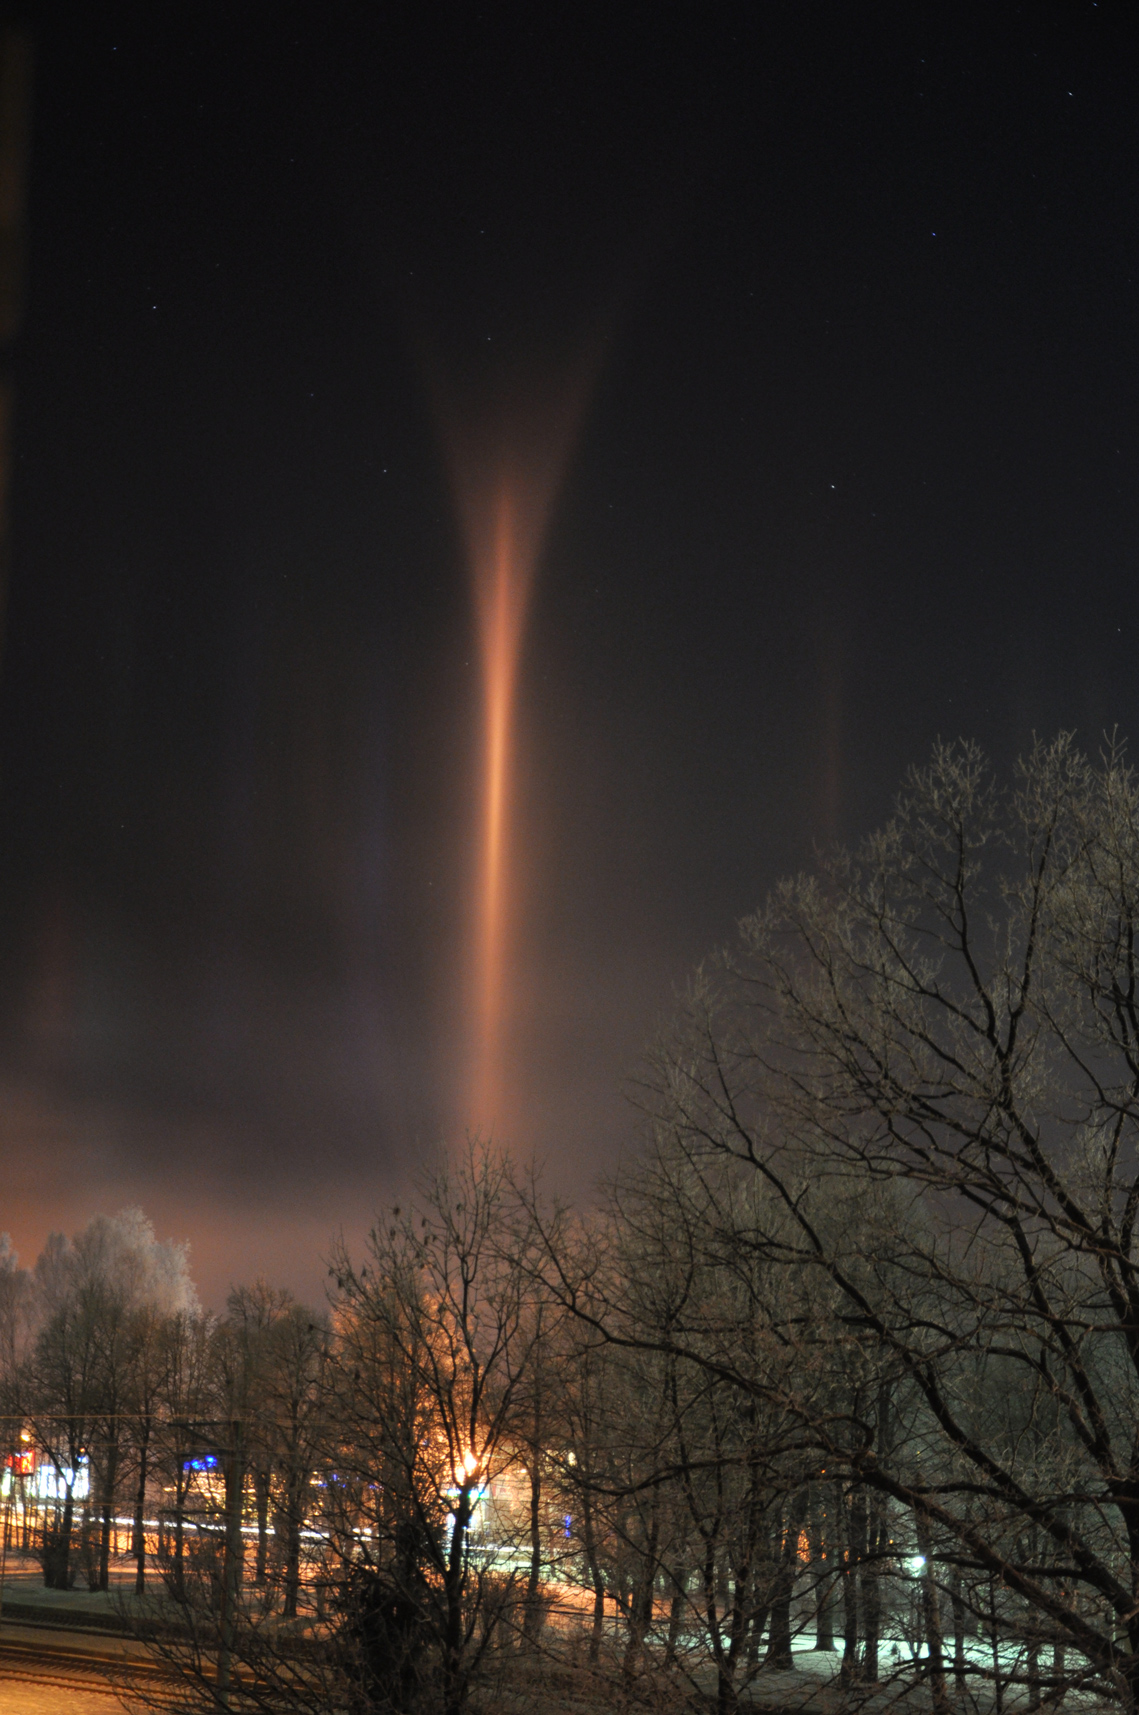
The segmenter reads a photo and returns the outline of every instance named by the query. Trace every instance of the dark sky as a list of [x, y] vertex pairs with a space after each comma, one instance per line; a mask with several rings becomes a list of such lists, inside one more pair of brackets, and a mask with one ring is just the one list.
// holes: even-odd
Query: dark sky
[[527, 640], [515, 820], [520, 848], [516, 1148], [540, 1152], [571, 1191], [616, 1159], [635, 1127], [621, 1085], [686, 972], [783, 873], [881, 820], [903, 769], [940, 736], [976, 736], [1005, 764], [1035, 731], [1138, 732], [1137, 59], [1128, 5], [818, 5], [375, 8], [88, 8], [38, 20], [27, 313], [18, 349], [13, 571], [0, 697], [0, 1219], [31, 1258], [47, 1231], [138, 1200], [166, 1234], [190, 1238], [207, 1295], [260, 1270], [313, 1294], [332, 1229], [359, 1233], [370, 1209], [463, 1122], [454, 1097], [472, 847], [478, 686], [467, 572], [446, 470], [439, 399], [458, 399], [489, 436], [505, 395], [540, 413], [574, 366], [596, 377], [542, 562]]

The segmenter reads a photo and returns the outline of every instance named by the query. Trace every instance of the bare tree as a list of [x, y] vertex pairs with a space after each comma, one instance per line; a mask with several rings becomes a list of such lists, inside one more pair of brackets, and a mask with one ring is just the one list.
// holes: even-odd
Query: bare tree
[[154, 1446], [153, 1468], [163, 1487], [163, 1501], [159, 1513], [160, 1567], [167, 1592], [180, 1604], [186, 1596], [187, 1513], [195, 1478], [195, 1451], [189, 1426], [214, 1416], [216, 1401], [212, 1360], [216, 1322], [211, 1315], [182, 1311], [166, 1319], [161, 1328], [158, 1416]]
[[588, 1561], [598, 1599], [608, 1595], [625, 1618], [625, 1677], [670, 1670], [697, 1691], [712, 1669], [719, 1709], [733, 1711], [760, 1667], [761, 1639], [767, 1633], [765, 1665], [785, 1669], [791, 1664], [793, 1606], [809, 1557], [805, 1550], [812, 1485], [820, 1474], [817, 1441], [803, 1429], [801, 1402], [832, 1403], [836, 1330], [827, 1320], [828, 1301], [808, 1293], [806, 1279], [739, 1241], [760, 1217], [754, 1205], [770, 1195], [734, 1163], [714, 1162], [706, 1173], [664, 1136], [654, 1151], [613, 1188], [606, 1220], [578, 1225], [576, 1246], [566, 1249], [547, 1228], [546, 1285], [578, 1322], [582, 1350], [569, 1386], [573, 1460], [566, 1473], [588, 1527]]
[[312, 1507], [312, 1486], [315, 1472], [321, 1468], [329, 1441], [327, 1372], [330, 1352], [330, 1329], [326, 1318], [293, 1301], [278, 1320], [273, 1330], [272, 1361], [268, 1369], [268, 1404], [273, 1420], [276, 1453], [275, 1530], [280, 1547], [279, 1569], [282, 1586], [282, 1613], [286, 1620], [296, 1619], [301, 1585], [302, 1532]]
[[46, 1534], [45, 1581], [65, 1589], [70, 1582], [75, 1489], [85, 1458], [98, 1479], [98, 1541], [87, 1572], [96, 1588], [108, 1588], [111, 1529], [122, 1462], [138, 1416], [132, 1409], [131, 1386], [141, 1332], [149, 1320], [196, 1305], [184, 1246], [158, 1240], [151, 1225], [138, 1209], [129, 1209], [112, 1218], [96, 1216], [70, 1245], [61, 1235], [53, 1235], [36, 1263], [34, 1290], [38, 1330], [22, 1375], [21, 1401], [64, 1492], [59, 1517]]
[[503, 1243], [513, 1200], [506, 1165], [474, 1144], [459, 1162], [426, 1180], [419, 1198], [372, 1229], [366, 1262], [357, 1266], [342, 1248], [335, 1257], [333, 1384], [339, 1434], [325, 1515], [338, 1558], [340, 1628], [346, 1671], [362, 1701], [384, 1697], [392, 1708], [432, 1708], [456, 1715], [504, 1642], [521, 1594], [495, 1545], [512, 1526], [509, 1512], [495, 1511], [496, 1494], [524, 1473], [526, 1405], [532, 1405], [531, 1370], [542, 1325], [534, 1306], [534, 1273], [527, 1234], [515, 1224]]
[[[426, 1178], [414, 1203], [376, 1223], [363, 1260], [335, 1252], [331, 1325], [264, 1286], [233, 1294], [227, 1316], [210, 1338], [209, 1410], [182, 1425], [203, 1469], [189, 1507], [178, 1592], [179, 1629], [153, 1646], [177, 1670], [179, 1707], [304, 1711], [460, 1712], [505, 1663], [523, 1665], [528, 1586], [515, 1561], [533, 1542], [529, 1507], [514, 1504], [531, 1490], [536, 1411], [546, 1427], [545, 1390], [532, 1377], [538, 1349], [551, 1324], [539, 1307], [532, 1245], [504, 1163], [475, 1145], [459, 1162]], [[246, 1473], [259, 1507], [259, 1461], [272, 1496], [280, 1580], [242, 1579], [239, 1530]], [[300, 1612], [302, 1532], [306, 1534], [309, 1613]]]
[[[895, 1381], [912, 1415], [912, 1434], [879, 1444], [869, 1400], [830, 1416], [805, 1396], [794, 1404], [830, 1470], [909, 1516], [925, 1564], [926, 1667], [938, 1705], [947, 1699], [939, 1593], [990, 1582], [995, 1626], [1054, 1638], [1070, 1682], [1096, 1683], [1133, 1709], [1139, 1685], [1139, 1289], [1135, 1240], [1139, 1198], [1139, 969], [1139, 788], [1117, 748], [1093, 765], [1066, 737], [1035, 748], [1002, 789], [975, 748], [938, 746], [930, 767], [911, 773], [893, 820], [853, 858], [838, 858], [820, 878], [788, 882], [744, 928], [740, 947], [695, 984], [682, 1026], [657, 1057], [652, 1106], [658, 1123], [700, 1172], [725, 1160], [756, 1176], [769, 1193], [737, 1245], [815, 1278], [856, 1340]], [[878, 1202], [877, 1232], [834, 1214]]]

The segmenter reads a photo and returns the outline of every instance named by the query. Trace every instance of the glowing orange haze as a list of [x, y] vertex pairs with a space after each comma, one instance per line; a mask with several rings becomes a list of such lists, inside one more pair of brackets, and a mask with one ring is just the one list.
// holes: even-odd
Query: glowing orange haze
[[533, 574], [532, 559], [524, 555], [519, 537], [518, 498], [504, 487], [496, 497], [493, 532], [487, 564], [475, 567], [484, 709], [482, 820], [477, 894], [475, 1032], [470, 1098], [475, 1123], [491, 1125], [502, 1118], [503, 1040], [507, 960], [505, 904], [507, 885], [507, 815], [514, 714], [522, 637]]
[[468, 442], [453, 450], [457, 490], [472, 574], [481, 675], [480, 805], [472, 921], [469, 1032], [463, 1107], [465, 1125], [486, 1135], [499, 1128], [511, 1113], [509, 1053], [517, 892], [511, 861], [515, 842], [511, 811], [515, 756], [515, 732], [522, 647], [539, 553], [578, 416], [577, 408], [565, 408], [558, 421], [515, 433], [496, 460]]
[[481, 674], [481, 781], [473, 921], [468, 1064], [464, 1105], [468, 1126], [488, 1132], [506, 1119], [508, 1094], [507, 1037], [512, 966], [512, 905], [517, 897], [511, 872], [512, 840], [511, 819], [517, 697], [522, 644], [539, 548], [551, 494], [501, 474], [467, 511]]

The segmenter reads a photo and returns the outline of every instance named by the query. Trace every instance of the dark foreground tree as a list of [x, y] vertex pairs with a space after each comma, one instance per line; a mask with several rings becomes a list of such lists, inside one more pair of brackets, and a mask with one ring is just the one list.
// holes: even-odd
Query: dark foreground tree
[[[708, 1196], [699, 1237], [737, 1268], [757, 1257], [815, 1280], [860, 1362], [885, 1379], [909, 1425], [905, 1436], [876, 1433], [873, 1386], [838, 1403], [814, 1385], [785, 1394], [831, 1477], [887, 1500], [910, 1525], [907, 1552], [927, 1569], [918, 1610], [936, 1705], [948, 1699], [940, 1616], [970, 1607], [995, 1638], [992, 1671], [1002, 1673], [1017, 1645], [1032, 1698], [1058, 1682], [1094, 1685], [1133, 1709], [1139, 1697], [1139, 783], [1116, 749], [1092, 763], [1064, 736], [1033, 751], [1003, 788], [974, 747], [938, 747], [929, 768], [911, 773], [893, 820], [853, 858], [835, 861], [821, 878], [788, 882], [743, 929], [739, 948], [696, 983], [680, 1030], [658, 1054], [650, 1100], [661, 1145], [682, 1156]], [[666, 1345], [695, 1364], [726, 1366], [691, 1313], [675, 1320]], [[766, 1188], [744, 1208], [731, 1189], [741, 1170]], [[960, 1672], [984, 1665], [957, 1652]]]
[[517, 1213], [505, 1163], [473, 1145], [460, 1162], [429, 1179], [411, 1208], [393, 1211], [370, 1235], [367, 1261], [358, 1267], [342, 1252], [337, 1258], [331, 1381], [337, 1436], [325, 1501], [326, 1526], [340, 1620], [339, 1645], [348, 1681], [360, 1696], [359, 1707], [457, 1714], [526, 1623], [526, 1581], [517, 1576], [522, 1520], [494, 1510], [494, 1496], [513, 1482], [529, 1491], [527, 1456], [532, 1440], [535, 1373], [544, 1324], [536, 1310], [532, 1238]]

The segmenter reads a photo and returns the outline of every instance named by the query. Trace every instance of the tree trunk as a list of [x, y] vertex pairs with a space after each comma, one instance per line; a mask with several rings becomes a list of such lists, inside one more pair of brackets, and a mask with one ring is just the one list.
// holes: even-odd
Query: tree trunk
[[757, 1669], [762, 1637], [768, 1621], [769, 1612], [770, 1584], [767, 1574], [767, 1569], [762, 1563], [753, 1569], [752, 1584], [752, 1611], [750, 1621], [747, 1662], [749, 1675]]
[[604, 1621], [604, 1607], [605, 1585], [597, 1554], [593, 1508], [587, 1489], [583, 1488], [582, 1493], [583, 1545], [594, 1594], [592, 1621], [589, 1649], [589, 1662], [595, 1665], [599, 1658]]
[[285, 1537], [283, 1614], [285, 1618], [291, 1619], [297, 1617], [300, 1582], [301, 1533], [303, 1514], [304, 1472], [296, 1470], [295, 1462], [288, 1472], [286, 1483], [284, 1529]]
[[843, 1684], [853, 1683], [859, 1676], [860, 1615], [859, 1610], [859, 1571], [866, 1549], [867, 1515], [865, 1493], [857, 1486], [851, 1493], [848, 1512], [848, 1541], [844, 1560], [842, 1582], [844, 1633], [844, 1648], [840, 1676]]
[[268, 1543], [268, 1522], [271, 1480], [271, 1472], [267, 1469], [258, 1467], [254, 1477], [258, 1530], [258, 1541], [255, 1565], [254, 1582], [259, 1587], [264, 1587], [267, 1581]]
[[996, 1579], [990, 1576], [989, 1594], [990, 1598], [990, 1642], [994, 1683], [994, 1702], [996, 1715], [1001, 1715], [1003, 1708], [1003, 1682], [1001, 1670], [999, 1626], [996, 1601]]
[[737, 1715], [739, 1708], [739, 1697], [735, 1679], [735, 1651], [729, 1644], [729, 1650], [719, 1652], [717, 1663], [717, 1715]]
[[635, 1587], [630, 1605], [629, 1633], [623, 1665], [623, 1675], [627, 1682], [634, 1677], [639, 1667], [641, 1654], [652, 1615], [653, 1594], [657, 1563], [657, 1547], [659, 1539], [659, 1525], [654, 1505], [642, 1575]]
[[914, 1512], [916, 1533], [919, 1550], [924, 1559], [921, 1576], [921, 1589], [923, 1616], [929, 1660], [929, 1677], [934, 1715], [947, 1715], [949, 1704], [944, 1667], [943, 1639], [928, 1519], [917, 1507]]
[[177, 1471], [175, 1489], [175, 1522], [172, 1579], [172, 1595], [177, 1602], [185, 1601], [184, 1545], [185, 1499], [188, 1485], [183, 1467], [180, 1463]]
[[745, 1653], [752, 1602], [752, 1581], [750, 1564], [745, 1564], [737, 1573], [734, 1582], [728, 1629], [729, 1641], [725, 1664], [725, 1675], [731, 1690], [731, 1709], [736, 1708], [738, 1700], [736, 1690], [737, 1670], [741, 1655]]
[[955, 1569], [950, 1588], [950, 1595], [954, 1632], [954, 1670], [956, 1687], [959, 1694], [963, 1694], [966, 1688], [965, 1644], [966, 1628], [965, 1604], [962, 1595], [962, 1583], [960, 1571]]
[[466, 1704], [467, 1682], [464, 1658], [464, 1633], [462, 1604], [465, 1550], [471, 1512], [469, 1483], [463, 1483], [455, 1507], [450, 1548], [444, 1575], [445, 1613], [443, 1648], [443, 1715], [460, 1715]]
[[811, 1560], [816, 1580], [816, 1650], [830, 1652], [834, 1647], [833, 1605], [834, 1577], [833, 1530], [828, 1532], [819, 1496], [816, 1492], [812, 1497], [811, 1516]]
[[144, 1593], [146, 1573], [145, 1505], [148, 1471], [149, 1421], [144, 1421], [139, 1441], [139, 1470], [134, 1521], [134, 1549], [136, 1560], [135, 1592], [140, 1595]]
[[[889, 1523], [887, 1498], [879, 1491], [873, 1491], [869, 1497], [868, 1518], [868, 1557], [859, 1575], [865, 1642], [863, 1656], [863, 1679], [868, 1685], [879, 1682], [879, 1653], [884, 1565], [889, 1544]], [[877, 1457], [880, 1465], [888, 1460], [892, 1451], [894, 1418], [890, 1382], [883, 1376], [877, 1389], [876, 1430]]]
[[764, 1666], [785, 1671], [794, 1668], [790, 1613], [798, 1571], [798, 1549], [799, 1539], [808, 1504], [808, 1494], [805, 1490], [795, 1497], [787, 1514], [775, 1582], [770, 1601], [769, 1642]]
[[538, 1448], [534, 1446], [530, 1448], [529, 1467], [530, 1490], [529, 1509], [529, 1566], [524, 1607], [523, 1630], [523, 1642], [531, 1646], [536, 1643], [541, 1626], [541, 1474]]
[[883, 1561], [888, 1543], [888, 1525], [884, 1498], [877, 1494], [872, 1497], [869, 1510], [868, 1558], [860, 1571], [860, 1583], [864, 1631], [863, 1678], [869, 1685], [879, 1681], [879, 1648], [882, 1604], [882, 1575]]
[[99, 1574], [98, 1555], [93, 1547], [93, 1523], [92, 1502], [98, 1500], [98, 1493], [93, 1497], [90, 1490], [81, 1507], [77, 1536], [78, 1564], [90, 1591], [97, 1591], [99, 1587]]
[[117, 1431], [107, 1445], [102, 1501], [103, 1506], [100, 1541], [98, 1588], [102, 1591], [109, 1590], [109, 1567], [111, 1536], [118, 1471], [119, 1442]]
[[55, 1588], [65, 1590], [70, 1587], [70, 1560], [74, 1505], [72, 1490], [69, 1484], [66, 1490], [65, 1501], [59, 1535], [58, 1552], [58, 1581]]
[[[1053, 1645], [1052, 1658], [1052, 1673], [1058, 1680], [1066, 1674], [1066, 1649], [1063, 1634], [1059, 1633]], [[1109, 1608], [1106, 1618], [1105, 1629], [1110, 1637], [1115, 1632], [1115, 1617]], [[1066, 1601], [1070, 1600], [1070, 1592], [1061, 1586], [1060, 1595]]]
[[64, 1591], [70, 1587], [70, 1560], [74, 1510], [74, 1503], [71, 1488], [67, 1486], [62, 1514], [55, 1510], [53, 1523], [49, 1526], [45, 1515], [42, 1530], [44, 1578], [45, 1587]]
[[716, 1531], [704, 1533], [704, 1551], [701, 1569], [701, 1578], [704, 1609], [704, 1619], [716, 1666], [719, 1688], [718, 1698], [723, 1696], [724, 1654], [718, 1600], [718, 1587], [716, 1561]]
[[1033, 1640], [1027, 1646], [1027, 1684], [1028, 1696], [1027, 1707], [1030, 1712], [1038, 1710], [1041, 1704], [1040, 1655], [1039, 1641]]
[[815, 1646], [818, 1651], [832, 1652], [835, 1646], [834, 1623], [834, 1601], [835, 1589], [833, 1573], [827, 1571], [821, 1575], [818, 1586], [816, 1613], [816, 1639]]
[[683, 1613], [686, 1575], [683, 1569], [676, 1569], [670, 1574], [674, 1586], [669, 1608], [669, 1617], [665, 1657], [666, 1667], [675, 1663]]

